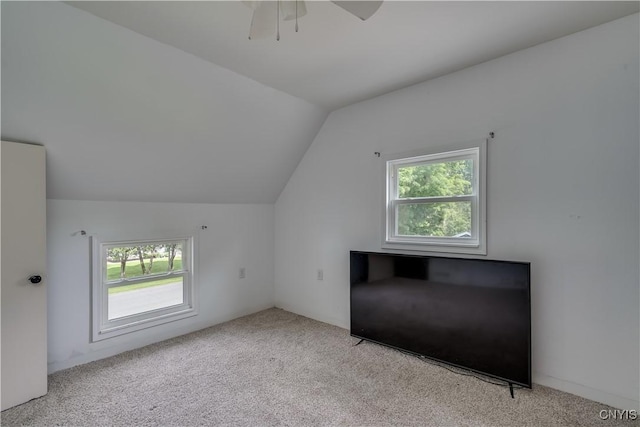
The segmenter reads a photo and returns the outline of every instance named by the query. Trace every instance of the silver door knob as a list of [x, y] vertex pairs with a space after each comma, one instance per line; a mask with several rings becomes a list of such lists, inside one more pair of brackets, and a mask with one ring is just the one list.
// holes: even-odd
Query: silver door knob
[[33, 284], [37, 284], [41, 282], [42, 281], [42, 277], [39, 275], [33, 275], [28, 278], [28, 280]]

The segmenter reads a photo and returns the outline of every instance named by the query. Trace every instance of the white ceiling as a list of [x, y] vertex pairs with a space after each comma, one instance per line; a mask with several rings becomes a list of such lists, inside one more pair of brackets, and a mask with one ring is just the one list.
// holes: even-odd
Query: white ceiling
[[47, 151], [47, 197], [61, 199], [210, 203], [274, 203], [332, 109], [370, 97], [638, 11], [638, 3], [600, 2], [535, 2], [531, 3], [459, 2], [385, 2], [377, 14], [364, 23], [331, 3], [308, 3], [309, 14], [300, 20], [301, 31], [297, 35], [288, 21], [282, 28], [281, 39], [247, 40], [251, 11], [239, 2], [74, 2], [73, 7], [57, 1], [1, 2], [2, 106], [2, 139], [44, 144]]
[[307, 1], [308, 15], [299, 19], [300, 33], [294, 33], [292, 21], [281, 23], [281, 39], [247, 40], [252, 11], [239, 1], [190, 2], [186, 1], [68, 2], [74, 6], [139, 33], [188, 52], [264, 84], [328, 109], [334, 109], [460, 69], [634, 13], [639, 10], [639, 2], [589, 1], [486, 2], [482, 1], [391, 1], [387, 0], [373, 17], [363, 22], [328, 1]]

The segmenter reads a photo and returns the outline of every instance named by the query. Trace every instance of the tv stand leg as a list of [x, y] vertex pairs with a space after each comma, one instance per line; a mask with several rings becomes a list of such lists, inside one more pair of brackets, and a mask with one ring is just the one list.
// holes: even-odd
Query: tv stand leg
[[354, 347], [360, 345], [364, 340], [365, 339], [360, 339], [360, 341], [354, 345]]
[[514, 398], [514, 392], [513, 383], [510, 383], [509, 381], [509, 386], [511, 398]]

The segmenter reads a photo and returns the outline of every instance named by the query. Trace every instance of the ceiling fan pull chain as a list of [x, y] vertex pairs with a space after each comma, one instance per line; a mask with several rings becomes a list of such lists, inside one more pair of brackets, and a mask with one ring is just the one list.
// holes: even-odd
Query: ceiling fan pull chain
[[276, 40], [279, 41], [280, 39], [280, 24], [279, 20], [280, 16], [280, 0], [277, 0], [277, 33]]
[[296, 13], [295, 20], [295, 32], [298, 32], [299, 29], [298, 24], [298, 0], [295, 0], [295, 15]]

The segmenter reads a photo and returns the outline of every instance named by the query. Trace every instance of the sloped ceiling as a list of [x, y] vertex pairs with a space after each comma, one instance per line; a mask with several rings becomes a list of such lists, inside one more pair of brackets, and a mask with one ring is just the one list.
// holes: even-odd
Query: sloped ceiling
[[328, 1], [306, 1], [307, 15], [299, 19], [300, 32], [294, 33], [294, 21], [281, 21], [279, 42], [275, 38], [276, 15], [272, 21], [273, 35], [264, 39], [247, 40], [252, 11], [240, 1], [73, 1], [69, 4], [150, 37], [186, 51], [270, 86], [332, 110], [346, 105], [445, 74], [637, 12], [640, 2], [598, 1], [412, 1], [387, 0], [371, 18], [364, 22]]
[[2, 2], [2, 139], [43, 144], [47, 150], [47, 196], [59, 199], [216, 203], [270, 203], [274, 202], [327, 116], [326, 110], [177, 49], [155, 41], [62, 3], [52, 2]]
[[2, 2], [2, 139], [44, 144], [48, 154], [48, 197], [62, 199], [216, 203], [274, 203], [325, 119], [330, 110], [456, 70], [639, 11], [637, 2], [406, 2], [386, 1], [378, 12], [364, 23], [329, 2], [308, 2], [309, 14], [300, 20], [301, 33], [294, 33], [290, 22], [282, 24], [282, 39], [246, 40], [251, 11], [239, 2], [70, 2]]

